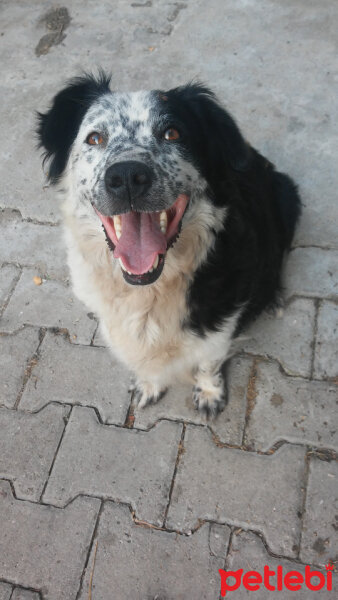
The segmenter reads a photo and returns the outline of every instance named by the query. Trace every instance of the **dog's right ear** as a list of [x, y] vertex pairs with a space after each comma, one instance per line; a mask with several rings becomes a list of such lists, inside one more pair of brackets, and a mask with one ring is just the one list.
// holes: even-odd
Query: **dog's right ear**
[[52, 183], [56, 183], [66, 166], [71, 146], [75, 139], [84, 116], [91, 105], [100, 95], [110, 93], [110, 77], [102, 71], [97, 78], [91, 75], [86, 74], [70, 81], [67, 86], [54, 97], [50, 110], [45, 113], [38, 113], [38, 124], [37, 131], [39, 142], [39, 146], [45, 149], [44, 161], [51, 159], [47, 176]]

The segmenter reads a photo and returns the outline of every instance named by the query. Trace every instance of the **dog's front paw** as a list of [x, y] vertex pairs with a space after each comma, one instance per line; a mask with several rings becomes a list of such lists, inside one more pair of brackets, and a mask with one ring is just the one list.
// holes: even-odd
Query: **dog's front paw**
[[138, 382], [135, 386], [133, 392], [134, 392], [133, 399], [135, 403], [139, 408], [143, 408], [150, 404], [158, 402], [166, 393], [168, 389], [160, 389], [158, 385], [148, 382]]
[[215, 418], [219, 413], [223, 411], [226, 405], [226, 395], [224, 390], [213, 391], [205, 390], [195, 386], [193, 389], [193, 403], [196, 409], [208, 418]]

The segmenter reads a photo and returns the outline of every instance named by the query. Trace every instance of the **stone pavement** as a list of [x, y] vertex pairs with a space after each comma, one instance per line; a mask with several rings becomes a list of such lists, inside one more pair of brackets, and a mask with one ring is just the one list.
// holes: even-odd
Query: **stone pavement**
[[[337, 96], [338, 66], [337, 51], [338, 5], [330, 0], [188, 0], [178, 1], [152, 0], [69, 0], [66, 10], [48, 13], [53, 4], [40, 0], [2, 0], [0, 8], [1, 85], [0, 248], [0, 600], [173, 600], [220, 599], [220, 569], [263, 570], [264, 565], [303, 572], [308, 564], [326, 574], [325, 565], [335, 560], [337, 549], [338, 512], [337, 458], [338, 308]], [[44, 182], [34, 134], [34, 110], [44, 110], [65, 79], [85, 69], [94, 71], [98, 64], [112, 72], [114, 89], [168, 88], [195, 78], [207, 82], [233, 113], [250, 141], [299, 183], [305, 211], [285, 271], [285, 314], [281, 319], [265, 314], [245, 334], [229, 367], [228, 406], [215, 422], [205, 423], [193, 409], [189, 388], [173, 387], [163, 401], [142, 411], [134, 410], [129, 392], [129, 373], [112, 358], [103, 344], [95, 317], [74, 298], [69, 285], [57, 200]], [[331, 599], [335, 591], [278, 591], [279, 598]], [[226, 595], [239, 600], [253, 596], [242, 587]], [[263, 588], [253, 598], [273, 599], [276, 594]], [[36, 287], [32, 277], [41, 275], [42, 285]]]

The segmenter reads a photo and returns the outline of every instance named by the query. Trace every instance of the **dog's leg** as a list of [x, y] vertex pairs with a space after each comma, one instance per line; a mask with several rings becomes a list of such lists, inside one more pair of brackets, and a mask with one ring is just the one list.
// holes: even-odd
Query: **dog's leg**
[[201, 364], [195, 374], [195, 385], [193, 389], [193, 401], [195, 408], [207, 417], [216, 417], [218, 413], [224, 410], [227, 400], [227, 395], [223, 369], [221, 362]]
[[149, 404], [156, 403], [166, 394], [167, 388], [161, 387], [158, 383], [149, 381], [142, 381], [138, 380], [135, 384], [133, 390], [133, 400], [139, 408], [143, 408]]

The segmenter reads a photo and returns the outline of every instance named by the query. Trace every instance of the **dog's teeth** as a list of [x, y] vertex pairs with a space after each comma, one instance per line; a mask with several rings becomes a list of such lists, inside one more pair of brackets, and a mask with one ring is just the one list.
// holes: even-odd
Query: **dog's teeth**
[[117, 215], [113, 217], [115, 231], [117, 239], [121, 238], [122, 228], [121, 216]]
[[152, 270], [157, 268], [159, 261], [159, 256], [157, 255], [153, 264]]
[[122, 259], [120, 258], [119, 257], [119, 262], [121, 267], [124, 271], [128, 272], [123, 263]]
[[167, 229], [167, 215], [166, 211], [162, 211], [160, 214], [160, 228], [162, 233], [165, 233]]

